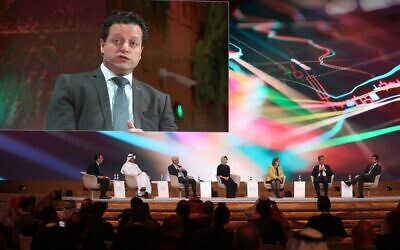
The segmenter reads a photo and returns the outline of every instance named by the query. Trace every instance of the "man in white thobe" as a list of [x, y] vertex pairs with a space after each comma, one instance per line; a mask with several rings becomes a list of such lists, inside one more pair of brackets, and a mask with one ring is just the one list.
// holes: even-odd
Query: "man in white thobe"
[[135, 162], [136, 157], [132, 154], [128, 154], [126, 163], [122, 166], [121, 171], [122, 174], [125, 174], [135, 176], [137, 181], [138, 187], [138, 194], [139, 196], [143, 196], [145, 197], [150, 195], [151, 193], [151, 185], [149, 176], [139, 168], [139, 167]]

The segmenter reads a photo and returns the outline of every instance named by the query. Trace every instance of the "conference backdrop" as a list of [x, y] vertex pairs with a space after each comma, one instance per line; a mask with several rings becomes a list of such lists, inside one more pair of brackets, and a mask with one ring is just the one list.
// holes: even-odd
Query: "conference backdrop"
[[260, 180], [274, 157], [280, 157], [282, 166], [289, 179], [294, 179], [300, 174], [308, 181], [312, 166], [316, 164], [318, 155], [324, 155], [327, 163], [331, 165], [338, 179], [362, 172], [369, 162], [371, 154], [378, 154], [383, 168], [382, 178], [386, 180], [396, 180], [400, 178], [400, 156], [398, 152], [400, 137], [400, 113], [399, 96], [400, 79], [399, 48], [397, 37], [399, 32], [398, 5], [372, 7], [368, 5], [356, 6], [352, 9], [347, 6], [301, 6], [302, 1], [281, 1], [295, 10], [292, 14], [281, 13], [274, 5], [263, 5], [256, 1], [245, 1], [235, 6], [230, 19], [228, 64], [229, 80], [229, 132], [213, 132], [133, 133], [100, 131], [88, 132], [0, 131], [0, 176], [5, 179], [79, 179], [79, 171], [85, 170], [95, 153], [101, 152], [105, 155], [104, 172], [110, 176], [119, 171], [129, 152], [137, 155], [137, 164], [155, 180], [166, 178], [167, 168], [173, 155], [179, 156], [181, 163], [196, 179], [215, 180], [216, 168], [222, 156], [226, 154], [232, 173], [241, 175], [242, 180], [253, 179]]

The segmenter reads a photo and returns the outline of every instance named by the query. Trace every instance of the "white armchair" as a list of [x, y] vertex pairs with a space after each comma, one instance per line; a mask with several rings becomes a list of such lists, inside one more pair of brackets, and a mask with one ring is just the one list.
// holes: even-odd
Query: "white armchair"
[[124, 175], [125, 181], [127, 188], [132, 189], [136, 192], [137, 192], [138, 186], [136, 176], [125, 174]]
[[99, 191], [100, 189], [100, 185], [97, 180], [97, 177], [94, 175], [87, 174], [86, 172], [80, 172], [83, 184], [83, 189], [91, 191], [91, 199], [93, 199], [93, 191]]
[[[376, 189], [378, 187], [380, 178], [381, 175], [376, 175], [374, 181], [375, 182], [364, 182], [364, 186], [363, 186], [367, 191], [367, 197], [371, 196], [370, 195], [370, 190], [372, 189]], [[359, 175], [356, 175], [356, 179], [358, 176]], [[358, 183], [357, 184], [358, 186]]]
[[180, 183], [179, 184], [179, 180], [177, 176], [175, 175], [171, 175], [169, 176], [170, 178], [170, 184], [172, 188], [175, 188], [179, 190], [179, 197], [181, 197], [181, 193], [183, 189], [184, 191], [184, 184]]
[[[270, 190], [268, 191], [272, 190], [272, 187], [270, 183], [266, 183], [264, 180], [264, 185], [265, 189]], [[283, 181], [280, 185], [280, 190], [283, 190], [284, 188], [286, 177], [287, 176], [283, 176]], [[265, 181], [265, 177], [264, 175], [264, 179]]]

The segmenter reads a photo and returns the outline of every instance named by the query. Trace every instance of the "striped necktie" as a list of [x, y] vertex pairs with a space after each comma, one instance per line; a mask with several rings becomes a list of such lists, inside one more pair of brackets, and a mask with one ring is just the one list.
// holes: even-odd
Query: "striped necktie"
[[127, 96], [125, 92], [125, 85], [130, 83], [129, 82], [126, 78], [122, 77], [113, 77], [112, 80], [118, 87], [116, 92], [114, 96], [113, 111], [113, 130], [118, 131], [126, 131], [127, 129], [127, 123], [129, 119], [129, 104]]

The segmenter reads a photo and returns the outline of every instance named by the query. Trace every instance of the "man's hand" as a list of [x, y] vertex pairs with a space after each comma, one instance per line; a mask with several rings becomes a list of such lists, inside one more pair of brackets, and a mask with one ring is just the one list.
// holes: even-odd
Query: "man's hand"
[[129, 132], [143, 132], [143, 130], [141, 129], [139, 129], [134, 126], [134, 122], [130, 120], [128, 120], [127, 124]]

